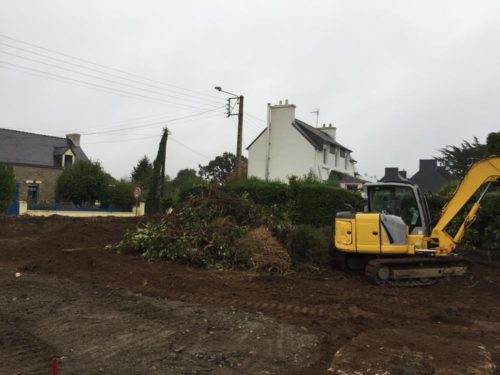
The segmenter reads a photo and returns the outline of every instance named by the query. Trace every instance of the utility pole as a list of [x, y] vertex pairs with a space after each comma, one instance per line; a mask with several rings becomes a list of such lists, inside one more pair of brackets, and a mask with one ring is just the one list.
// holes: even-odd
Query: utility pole
[[239, 99], [238, 123], [237, 140], [237, 156], [236, 154], [237, 160], [237, 180], [241, 179], [241, 175], [242, 153], [242, 144], [243, 122], [243, 116], [244, 100], [244, 96], [240, 96]]
[[164, 143], [164, 152], [162, 156], [161, 154], [161, 160], [162, 162], [161, 167], [161, 171], [160, 175], [161, 177], [160, 186], [160, 190], [158, 198], [159, 199], [158, 203], [158, 207], [163, 211], [164, 207], [162, 207], [162, 200], [164, 196], [165, 182], [165, 173], [166, 157], [167, 145], [168, 137], [171, 133], [166, 126], [164, 129], [164, 138], [165, 136]]
[[[237, 179], [241, 179], [242, 167], [242, 144], [243, 124], [244, 102], [244, 96], [234, 94], [230, 92], [224, 91], [219, 85], [214, 88], [218, 91], [232, 95], [234, 96], [227, 99], [227, 117], [237, 115], [238, 117], [237, 145], [236, 156], [236, 165]], [[237, 114], [231, 113], [231, 100], [238, 100], [239, 107]]]

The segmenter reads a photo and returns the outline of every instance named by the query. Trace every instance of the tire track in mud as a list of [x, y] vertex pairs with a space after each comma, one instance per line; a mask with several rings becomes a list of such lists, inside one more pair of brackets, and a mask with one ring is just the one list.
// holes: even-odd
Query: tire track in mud
[[35, 336], [9, 323], [0, 316], [0, 362], [3, 368], [15, 369], [14, 374], [45, 374], [49, 373], [52, 359], [57, 350]]
[[346, 312], [339, 309], [327, 309], [301, 305], [280, 303], [276, 302], [257, 302], [246, 300], [231, 298], [222, 298], [202, 295], [198, 296], [195, 295], [175, 294], [169, 296], [169, 299], [179, 300], [185, 302], [195, 303], [205, 305], [223, 306], [237, 308], [245, 308], [263, 312], [271, 312], [287, 314], [299, 314], [334, 319], [346, 318]]
[[[413, 321], [424, 324], [429, 324], [434, 323], [434, 318], [430, 317], [424, 318], [415, 313], [407, 312], [404, 315], [398, 314], [394, 316], [385, 316], [379, 313], [366, 311], [353, 304], [348, 305], [342, 308], [336, 307], [326, 309], [324, 308], [274, 302], [257, 302], [233, 298], [224, 298], [201, 295], [174, 294], [169, 296], [169, 299], [174, 299], [185, 302], [206, 305], [222, 306], [237, 309], [247, 309], [264, 313], [270, 313], [279, 318], [285, 318], [291, 315], [299, 315], [315, 317], [332, 321], [361, 318], [382, 321], [388, 324], [396, 324], [404, 320]], [[464, 320], [462, 325], [450, 322], [439, 322], [440, 325], [447, 326], [452, 330], [457, 331], [487, 331], [500, 333], [500, 322], [483, 320]]]

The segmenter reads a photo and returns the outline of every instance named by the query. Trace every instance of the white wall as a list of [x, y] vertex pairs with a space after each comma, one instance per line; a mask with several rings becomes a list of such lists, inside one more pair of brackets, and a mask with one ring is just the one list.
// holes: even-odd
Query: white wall
[[[288, 104], [271, 106], [270, 137], [266, 129], [248, 149], [248, 176], [266, 179], [266, 161], [268, 150], [268, 144], [270, 140], [269, 163], [269, 180], [277, 180], [286, 181], [290, 175], [302, 176], [308, 174], [311, 170], [322, 180], [328, 179], [331, 170], [335, 170], [354, 175], [354, 169], [352, 163], [348, 162], [348, 169], [345, 168], [345, 158], [340, 158], [338, 150], [336, 155], [328, 153], [328, 160], [326, 165], [323, 164], [323, 151], [315, 148], [292, 124], [295, 119], [295, 105]], [[331, 127], [327, 133], [335, 134], [335, 128]], [[336, 167], [335, 158], [339, 158]]]

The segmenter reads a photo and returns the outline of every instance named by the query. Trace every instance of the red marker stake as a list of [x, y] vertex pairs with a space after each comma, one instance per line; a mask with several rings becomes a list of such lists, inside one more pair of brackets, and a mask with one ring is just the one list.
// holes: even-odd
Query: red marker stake
[[55, 356], [52, 360], [52, 375], [58, 375], [58, 358], [56, 357]]

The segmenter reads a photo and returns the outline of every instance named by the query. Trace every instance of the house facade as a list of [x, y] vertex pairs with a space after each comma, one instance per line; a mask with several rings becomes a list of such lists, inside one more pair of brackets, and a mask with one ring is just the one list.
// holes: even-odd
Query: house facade
[[29, 203], [54, 204], [56, 199], [56, 182], [64, 167], [72, 164], [78, 160], [89, 160], [80, 146], [80, 134], [68, 134], [66, 138], [49, 136], [13, 130], [7, 129], [0, 129], [0, 163], [12, 165], [16, 180], [16, 190], [17, 200], [23, 200]]
[[330, 125], [317, 128], [295, 118], [295, 105], [286, 102], [275, 106], [268, 105], [268, 125], [247, 148], [248, 152], [248, 177], [255, 177], [265, 180], [274, 180], [287, 181], [289, 176], [303, 176], [312, 172], [321, 180], [328, 180], [334, 173], [341, 183], [343, 176], [350, 177], [344, 186], [350, 185], [357, 186], [365, 182], [355, 177], [355, 166], [356, 162], [351, 155], [351, 150], [336, 141], [336, 128]]

